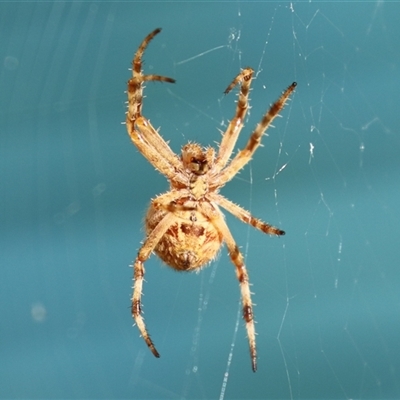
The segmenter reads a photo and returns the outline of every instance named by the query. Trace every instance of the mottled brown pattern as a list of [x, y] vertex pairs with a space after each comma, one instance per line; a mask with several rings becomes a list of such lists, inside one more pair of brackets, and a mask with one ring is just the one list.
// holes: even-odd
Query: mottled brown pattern
[[132, 314], [140, 332], [149, 348], [156, 357], [160, 357], [148, 333], [142, 315], [141, 300], [145, 269], [144, 264], [153, 251], [169, 266], [179, 271], [196, 271], [212, 262], [225, 242], [231, 260], [234, 265], [239, 283], [253, 371], [257, 370], [257, 358], [254, 319], [248, 273], [241, 253], [232, 236], [219, 207], [223, 208], [245, 223], [249, 224], [264, 233], [284, 236], [285, 232], [252, 216], [249, 212], [219, 194], [219, 189], [228, 182], [247, 164], [258, 147], [264, 133], [281, 110], [296, 87], [296, 83], [292, 83], [266, 113], [251, 135], [245, 147], [230, 161], [233, 151], [249, 107], [248, 97], [254, 72], [251, 68], [244, 68], [233, 80], [225, 91], [226, 95], [239, 84], [240, 88], [235, 114], [222, 138], [217, 152], [211, 147], [204, 148], [195, 143], [189, 143], [182, 147], [181, 156], [176, 155], [158, 132], [142, 114], [144, 82], [155, 81], [174, 83], [174, 79], [158, 75], [144, 75], [142, 69], [142, 57], [149, 43], [161, 30], [157, 28], [147, 36], [139, 46], [132, 63], [132, 76], [127, 83], [128, 108], [126, 119], [127, 131], [132, 141], [144, 157], [169, 180], [170, 190], [152, 200], [145, 218], [146, 238], [138, 253], [134, 263], [134, 283], [132, 299]]
[[182, 232], [186, 235], [191, 236], [193, 236], [199, 239], [200, 237], [205, 235], [206, 230], [204, 226], [197, 225], [193, 224], [181, 223], [180, 228]]
[[[216, 228], [200, 213], [194, 214], [190, 211], [180, 211], [176, 213], [176, 220], [167, 230], [156, 246], [154, 250], [159, 257], [168, 265], [180, 271], [188, 271], [195, 270], [204, 266], [209, 262], [214, 259], [220, 249], [223, 239]], [[148, 228], [151, 232], [165, 216], [166, 212], [159, 212], [150, 206], [146, 219]], [[191, 222], [193, 218], [196, 222]]]

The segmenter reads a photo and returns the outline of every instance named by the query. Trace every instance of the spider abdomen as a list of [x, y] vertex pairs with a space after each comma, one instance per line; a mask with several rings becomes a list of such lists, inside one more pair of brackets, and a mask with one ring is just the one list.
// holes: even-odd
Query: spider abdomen
[[[180, 271], [192, 271], [200, 268], [204, 266], [215, 258], [222, 244], [223, 238], [211, 222], [203, 215], [200, 212], [191, 210], [174, 211], [174, 221], [166, 231], [154, 249], [155, 253], [169, 266]], [[168, 212], [157, 210], [151, 205], [146, 217], [146, 228], [148, 233], [151, 233]]]

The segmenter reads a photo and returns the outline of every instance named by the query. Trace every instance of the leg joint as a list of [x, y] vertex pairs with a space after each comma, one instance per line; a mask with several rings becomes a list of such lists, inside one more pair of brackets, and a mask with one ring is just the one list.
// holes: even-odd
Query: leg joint
[[132, 301], [132, 314], [135, 318], [136, 317], [141, 315], [141, 304], [140, 300], [136, 300], [136, 299]]
[[252, 321], [253, 319], [253, 314], [252, 307], [250, 305], [247, 305], [243, 306], [243, 317], [244, 319], [247, 323]]

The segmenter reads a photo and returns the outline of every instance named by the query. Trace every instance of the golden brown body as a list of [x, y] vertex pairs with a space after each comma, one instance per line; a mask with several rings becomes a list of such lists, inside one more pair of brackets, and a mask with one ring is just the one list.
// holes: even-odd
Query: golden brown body
[[[184, 271], [192, 271], [202, 267], [212, 261], [220, 250], [223, 239], [222, 235], [218, 231], [201, 213], [193, 211], [175, 211], [175, 222], [169, 227], [156, 246], [154, 250], [157, 255], [168, 265], [177, 270]], [[151, 232], [158, 224], [165, 215], [165, 211], [156, 210], [150, 205], [146, 218], [146, 225], [147, 233]]]
[[243, 315], [248, 336], [253, 372], [257, 370], [257, 358], [254, 320], [248, 274], [242, 255], [231, 234], [223, 215], [218, 206], [223, 208], [242, 221], [267, 234], [284, 235], [285, 232], [254, 217], [250, 213], [219, 194], [219, 189], [229, 181], [247, 164], [258, 147], [265, 131], [284, 106], [290, 95], [295, 89], [296, 83], [291, 84], [264, 116], [251, 135], [245, 147], [231, 161], [230, 159], [248, 109], [248, 97], [254, 70], [250, 68], [243, 69], [225, 91], [226, 95], [237, 85], [241, 85], [235, 114], [222, 138], [217, 154], [212, 147], [202, 148], [199, 144], [190, 143], [183, 146], [181, 156], [177, 156], [150, 123], [142, 114], [142, 107], [144, 83], [148, 81], [160, 81], [174, 83], [173, 79], [157, 75], [144, 75], [142, 71], [142, 56], [148, 44], [161, 30], [157, 29], [145, 38], [137, 50], [132, 65], [133, 76], [128, 82], [128, 110], [126, 118], [127, 130], [132, 141], [147, 160], [170, 181], [171, 190], [153, 199], [146, 216], [146, 238], [138, 253], [134, 263], [134, 287], [132, 299], [132, 314], [143, 338], [155, 356], [160, 357], [148, 333], [142, 316], [141, 303], [142, 289], [144, 277], [144, 263], [154, 251], [166, 264], [179, 271], [192, 271], [197, 270], [213, 260], [224, 242], [226, 244], [230, 258], [235, 267], [240, 286], [243, 308]]

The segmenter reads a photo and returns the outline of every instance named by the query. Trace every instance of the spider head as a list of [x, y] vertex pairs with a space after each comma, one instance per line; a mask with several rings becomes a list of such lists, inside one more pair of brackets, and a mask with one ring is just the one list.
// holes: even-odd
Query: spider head
[[211, 167], [214, 161], [214, 155], [215, 157], [214, 149], [210, 147], [206, 149], [201, 148], [198, 144], [193, 143], [189, 143], [182, 148], [182, 161], [185, 168], [190, 172], [197, 175], [203, 175], [207, 173]]

